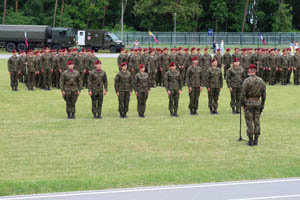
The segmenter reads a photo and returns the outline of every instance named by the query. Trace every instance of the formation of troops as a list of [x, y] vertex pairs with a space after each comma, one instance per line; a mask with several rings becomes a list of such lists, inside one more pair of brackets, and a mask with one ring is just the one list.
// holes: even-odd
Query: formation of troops
[[[300, 53], [297, 49], [296, 55], [291, 55], [290, 49], [283, 49], [282, 55], [279, 49], [254, 49], [242, 49], [242, 54], [237, 47], [234, 54], [230, 54], [231, 49], [226, 49], [226, 53], [222, 56], [219, 49], [215, 55], [210, 55], [207, 48], [201, 54], [201, 49], [172, 48], [169, 53], [169, 48], [159, 49], [149, 48], [145, 49], [134, 49], [130, 51], [122, 49], [117, 61], [119, 70], [114, 79], [114, 88], [119, 101], [119, 112], [121, 118], [127, 118], [131, 93], [135, 93], [138, 102], [137, 109], [139, 117], [145, 117], [146, 104], [150, 90], [158, 86], [164, 86], [169, 97], [169, 109], [171, 117], [178, 117], [178, 102], [183, 87], [187, 85], [190, 99], [189, 106], [190, 115], [197, 115], [200, 94], [205, 86], [208, 93], [208, 106], [211, 114], [218, 114], [218, 98], [223, 85], [223, 79], [227, 83], [231, 96], [230, 104], [233, 114], [239, 113], [243, 107], [248, 129], [249, 145], [257, 145], [260, 132], [259, 118], [265, 104], [265, 82], [274, 85], [278, 83], [285, 85], [290, 84], [291, 73], [294, 73], [294, 84], [299, 86], [300, 66]], [[15, 50], [12, 56], [8, 61], [8, 69], [10, 74], [12, 91], [18, 90], [18, 81], [26, 84], [28, 90], [32, 90], [36, 87], [47, 90], [56, 87], [61, 89], [62, 95], [66, 102], [66, 111], [69, 119], [75, 119], [75, 105], [78, 97], [83, 87], [87, 88], [92, 101], [92, 111], [94, 118], [101, 118], [103, 98], [108, 92], [107, 74], [102, 69], [102, 63], [95, 55], [93, 51], [81, 49], [65, 50], [51, 50], [46, 48], [42, 51], [34, 51], [20, 52], [18, 57]]]

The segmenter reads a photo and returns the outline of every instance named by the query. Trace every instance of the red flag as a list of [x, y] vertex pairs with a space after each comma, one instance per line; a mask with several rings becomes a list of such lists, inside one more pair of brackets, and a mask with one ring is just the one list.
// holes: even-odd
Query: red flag
[[158, 43], [158, 41], [155, 36], [150, 30], [149, 32], [149, 36], [153, 36], [152, 37], [154, 40], [157, 45]]
[[24, 38], [25, 36], [25, 43], [27, 49], [29, 47], [27, 37], [27, 32], [25, 27]]
[[259, 31], [259, 37], [264, 45], [266, 45], [266, 42], [263, 37], [261, 33]]

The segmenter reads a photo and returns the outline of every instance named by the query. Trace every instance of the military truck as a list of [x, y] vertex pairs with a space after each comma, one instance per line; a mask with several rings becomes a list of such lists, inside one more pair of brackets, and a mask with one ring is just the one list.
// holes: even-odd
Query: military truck
[[[53, 28], [49, 26], [43, 25], [0, 25], [0, 46], [5, 48], [9, 52], [15, 49], [18, 51], [29, 49], [49, 47], [53, 49], [69, 48], [76, 45], [76, 38], [75, 31], [71, 28]], [[25, 41], [27, 37], [27, 42]]]
[[109, 49], [111, 53], [121, 52], [121, 48], [125, 48], [121, 40], [113, 33], [101, 30], [78, 30], [77, 33], [77, 44], [78, 46], [97, 51], [100, 49]]

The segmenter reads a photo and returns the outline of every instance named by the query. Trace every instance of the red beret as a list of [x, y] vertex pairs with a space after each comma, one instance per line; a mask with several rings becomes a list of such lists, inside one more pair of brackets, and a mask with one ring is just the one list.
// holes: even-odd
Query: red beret
[[164, 48], [163, 51], [168, 51], [168, 48]]
[[16, 53], [16, 52], [15, 48], [13, 51], [12, 49], [12, 53]]
[[121, 48], [121, 51], [124, 51], [124, 48]]
[[61, 49], [59, 49], [60, 54], [62, 52], [64, 51]]
[[20, 52], [21, 54], [24, 53], [24, 50], [21, 50]]
[[217, 61], [217, 59], [215, 58], [210, 61], [213, 62]]
[[149, 50], [146, 48], [143, 49], [144, 53], [145, 52]]
[[189, 49], [187, 48], [185, 48], [184, 51], [189, 51]]
[[299, 48], [297, 48], [296, 51], [299, 51]]
[[238, 58], [234, 58], [233, 62], [239, 62], [239, 59]]
[[138, 48], [139, 51], [142, 51], [142, 48]]
[[177, 65], [173, 62], [171, 62], [169, 66], [171, 67], [175, 67]]
[[91, 50], [91, 53], [95, 53], [95, 51], [93, 50]]
[[69, 65], [73, 65], [74, 64], [73, 60], [68, 60], [67, 64]]
[[195, 60], [198, 60], [198, 56], [197, 58], [196, 56], [192, 58], [193, 62]]
[[140, 69], [144, 68], [144, 64], [140, 64], [139, 66], [139, 70]]
[[192, 49], [191, 47], [191, 51], [194, 51], [195, 50], [194, 46]]
[[220, 49], [217, 49], [217, 51], [220, 51]]
[[38, 55], [39, 54], [38, 50], [37, 52], [34, 52], [34, 55]]
[[120, 66], [122, 66], [120, 67], [127, 66], [127, 64], [128, 63], [124, 62], [123, 63], [122, 62]]
[[226, 51], [230, 51], [230, 48], [227, 48]]
[[256, 65], [252, 64], [250, 64], [249, 67], [249, 69], [257, 69]]
[[182, 47], [179, 47], [178, 50], [182, 50]]
[[94, 64], [96, 65], [97, 64], [102, 64], [101, 61], [97, 59]]
[[206, 51], [209, 49], [207, 48], [203, 49]]
[[200, 51], [202, 50], [199, 48], [197, 48], [198, 53]]
[[76, 52], [77, 50], [77, 48], [75, 48], [74, 47], [73, 52]]

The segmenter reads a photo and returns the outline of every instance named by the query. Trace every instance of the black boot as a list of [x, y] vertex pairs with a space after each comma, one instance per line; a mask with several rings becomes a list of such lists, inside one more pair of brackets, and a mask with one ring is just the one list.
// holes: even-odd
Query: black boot
[[217, 108], [214, 109], [214, 114], [219, 114], [217, 110]]
[[15, 87], [15, 91], [18, 91], [18, 89], [16, 85]]
[[124, 111], [123, 118], [128, 118], [127, 114], [126, 116], [126, 111], [125, 113]]
[[254, 140], [253, 145], [258, 145], [258, 137], [260, 136], [256, 135], [255, 136]]
[[70, 119], [71, 119], [71, 117], [70, 112], [67, 112], [67, 118]]
[[198, 115], [197, 110], [198, 109], [194, 109], [193, 113], [194, 115]]
[[232, 114], [236, 114], [237, 113], [234, 107], [232, 107]]
[[138, 114], [139, 117], [142, 117], [142, 115], [140, 111]]
[[213, 110], [214, 109], [210, 108], [210, 114], [214, 114]]
[[193, 109], [190, 109], [190, 115], [194, 115], [194, 113]]
[[249, 135], [248, 138], [249, 136], [249, 140], [247, 144], [250, 146], [253, 146], [253, 136], [250, 137]]
[[96, 113], [93, 113], [93, 114], [94, 119], [98, 118], [97, 117]]
[[124, 118], [123, 113], [124, 112], [120, 112], [120, 118]]
[[98, 113], [97, 116], [98, 119], [102, 119], [101, 113]]
[[179, 117], [179, 114], [178, 116], [177, 111], [174, 111], [174, 117]]
[[73, 119], [77, 118], [75, 116], [75, 112], [74, 114], [73, 112], [71, 118]]
[[141, 115], [142, 118], [145, 118], [144, 112], [142, 112]]
[[236, 109], [236, 113], [239, 114], [240, 114], [240, 107], [237, 107]]
[[170, 116], [173, 117], [174, 117], [174, 115], [173, 111], [170, 111]]
[[11, 89], [12, 87], [12, 91], [15, 91], [15, 89], [12, 85]]

